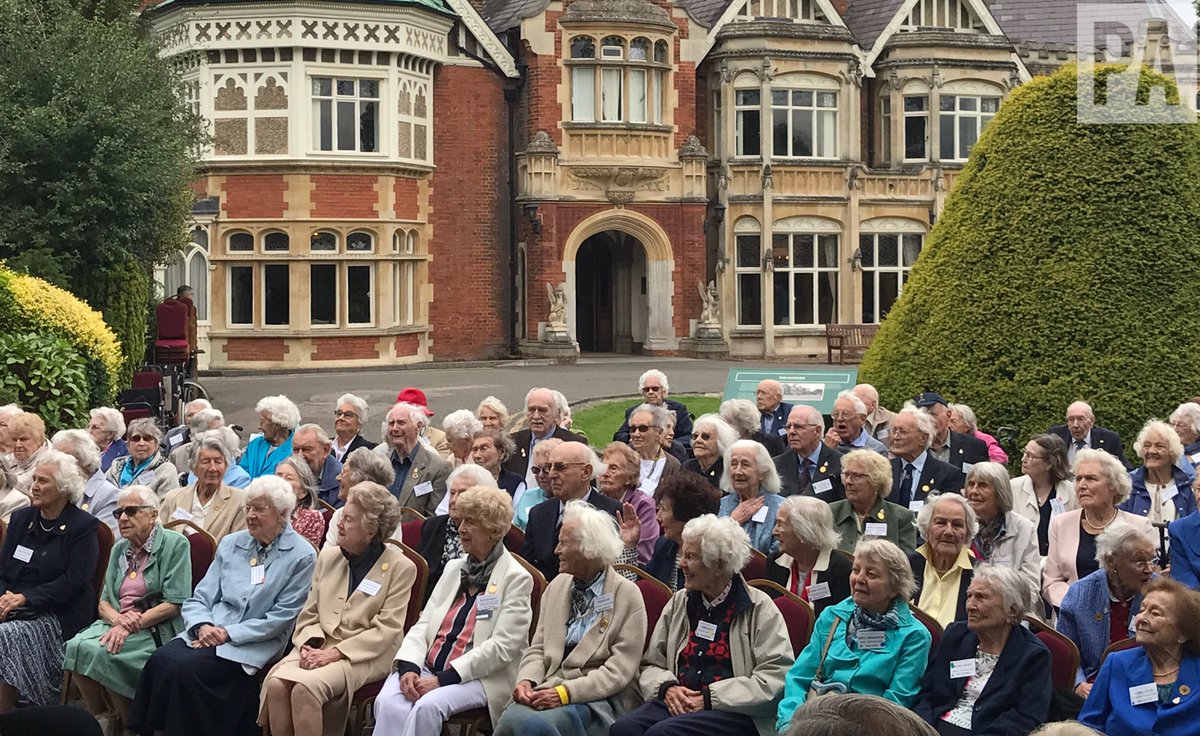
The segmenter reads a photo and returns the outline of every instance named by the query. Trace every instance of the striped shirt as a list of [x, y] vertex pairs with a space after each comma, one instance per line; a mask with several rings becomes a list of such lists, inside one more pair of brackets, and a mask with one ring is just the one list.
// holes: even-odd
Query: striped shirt
[[480, 591], [473, 595], [468, 594], [463, 588], [448, 610], [441, 624], [429, 651], [426, 665], [432, 673], [437, 674], [447, 669], [452, 662], [466, 653], [470, 648], [476, 621], [475, 604]]

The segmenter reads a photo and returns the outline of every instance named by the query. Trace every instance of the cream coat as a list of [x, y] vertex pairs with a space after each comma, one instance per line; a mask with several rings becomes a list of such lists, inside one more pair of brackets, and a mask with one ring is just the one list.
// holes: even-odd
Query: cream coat
[[[1043, 573], [1043, 595], [1056, 608], [1060, 606], [1068, 588], [1079, 579], [1076, 562], [1080, 536], [1081, 509], [1057, 515], [1050, 523], [1048, 536], [1049, 548]], [[1159, 543], [1157, 535], [1148, 519], [1118, 509], [1118, 519], [1132, 526], [1143, 534], [1157, 548]]]
[[[244, 506], [246, 502], [246, 491], [222, 484], [215, 494], [204, 520], [199, 525], [212, 535], [218, 544], [223, 537], [233, 532], [246, 529]], [[178, 518], [191, 520], [191, 510], [195, 501], [195, 484], [169, 491], [163, 499], [159, 509], [159, 516], [164, 524]]]
[[991, 562], [997, 565], [1011, 568], [1019, 573], [1029, 586], [1030, 602], [1037, 598], [1041, 580], [1041, 559], [1038, 544], [1037, 525], [1014, 511], [1010, 511], [1005, 516], [1005, 533], [994, 547]]
[[[1040, 521], [1040, 512], [1032, 482], [1028, 475], [1023, 475], [1011, 480], [1011, 485], [1013, 500], [1013, 511], [1034, 523], [1036, 532], [1036, 526]], [[1055, 485], [1055, 495], [1062, 503], [1063, 511], [1071, 511], [1079, 508], [1074, 494], [1074, 484], [1070, 479], [1066, 479]], [[1052, 512], [1052, 518], [1060, 512]]]
[[[497, 560], [486, 590], [500, 596], [500, 606], [491, 618], [477, 621], [473, 633], [471, 647], [465, 654], [449, 663], [464, 681], [479, 680], [484, 689], [492, 722], [496, 724], [515, 687], [518, 667], [523, 651], [528, 645], [532, 613], [530, 602], [534, 578], [505, 549]], [[460, 589], [462, 568], [467, 560], [466, 556], [448, 562], [417, 623], [409, 630], [394, 658], [420, 666], [427, 660], [430, 648], [445, 617]]]

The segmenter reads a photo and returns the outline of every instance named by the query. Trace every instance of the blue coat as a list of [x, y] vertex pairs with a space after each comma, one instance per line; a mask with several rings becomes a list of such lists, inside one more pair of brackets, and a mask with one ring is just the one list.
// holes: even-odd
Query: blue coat
[[[975, 703], [972, 718], [972, 736], [1023, 736], [1048, 720], [1051, 697], [1053, 691], [1050, 652], [1035, 635], [1019, 624], [1015, 624], [992, 673]], [[925, 675], [920, 695], [913, 710], [927, 722], [936, 727], [942, 715], [954, 707], [968, 682], [967, 677], [950, 679], [951, 662], [975, 658], [980, 641], [964, 622], [956, 622], [947, 627]]]
[[[1151, 499], [1146, 486], [1144, 467], [1139, 467], [1129, 473], [1132, 485], [1132, 491], [1130, 497], [1119, 506], [1120, 509], [1144, 517], [1149, 515]], [[1172, 476], [1178, 492], [1172, 499], [1177, 518], [1182, 518], [1195, 512], [1197, 508], [1194, 495], [1191, 491], [1191, 481], [1187, 473], [1177, 467], [1172, 467]]]
[[295, 621], [303, 607], [310, 589], [316, 558], [315, 548], [287, 524], [266, 558], [263, 584], [250, 585], [250, 560], [255, 557], [257, 543], [246, 530], [231, 533], [221, 540], [211, 566], [191, 597], [182, 604], [184, 631], [180, 636], [186, 641], [193, 639], [192, 632], [203, 623], [225, 628], [230, 640], [215, 649], [218, 657], [260, 669], [283, 653], [291, 634]]
[[680, 548], [677, 543], [669, 539], [664, 535], [657, 538], [651, 558], [642, 568], [646, 572], [670, 588], [674, 592], [683, 586], [675, 584], [683, 581], [678, 571], [677, 557]]
[[321, 475], [317, 478], [318, 492], [318, 497], [336, 508], [344, 503], [338, 497], [340, 489], [340, 485], [337, 478], [342, 469], [342, 465], [331, 452], [323, 464]]
[[1170, 577], [1194, 589], [1200, 588], [1200, 514], [1193, 514], [1171, 522], [1168, 528], [1171, 556]]
[[293, 453], [293, 432], [280, 446], [272, 448], [263, 436], [255, 437], [249, 441], [238, 464], [248, 473], [251, 479], [273, 474], [278, 463], [290, 457]]
[[1150, 661], [1144, 650], [1138, 647], [1112, 653], [1105, 661], [1079, 716], [1079, 721], [1109, 736], [1180, 736], [1197, 733], [1197, 725], [1200, 721], [1200, 656], [1184, 655], [1167, 704], [1162, 704], [1157, 700], [1137, 706], [1131, 704], [1130, 687], [1154, 682]]
[[[1101, 569], [1086, 576], [1070, 586], [1062, 601], [1056, 626], [1057, 630], [1076, 644], [1080, 655], [1080, 667], [1075, 678], [1077, 685], [1095, 674], [1099, 667], [1102, 654], [1109, 644], [1110, 630], [1110, 598], [1106, 572]], [[1130, 603], [1131, 614], [1130, 625], [1140, 609], [1143, 596], [1139, 592]]]
[[[778, 543], [773, 534], [776, 515], [779, 507], [783, 501], [783, 496], [760, 489], [760, 494], [764, 499], [764, 507], [767, 511], [762, 521], [749, 520], [741, 526], [749, 535], [752, 546], [764, 555], [769, 556], [778, 551]], [[718, 516], [725, 517], [729, 516], [739, 503], [738, 494], [730, 492], [722, 497], [719, 505]]]

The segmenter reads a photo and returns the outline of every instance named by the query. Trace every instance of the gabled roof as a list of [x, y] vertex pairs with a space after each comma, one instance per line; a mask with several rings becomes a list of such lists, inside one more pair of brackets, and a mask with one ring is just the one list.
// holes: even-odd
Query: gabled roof
[[[153, 12], [174, 7], [201, 5], [214, 5], [247, 4], [254, 2], [254, 0], [164, 0], [160, 2], [147, 4], [146, 10]], [[453, 13], [443, 0], [350, 0], [348, 2], [384, 5], [409, 5], [420, 6], [449, 15]]]
[[501, 33], [518, 25], [523, 19], [536, 15], [545, 9], [551, 0], [485, 0], [483, 5], [482, 16], [492, 30], [497, 33]]
[[681, 6], [701, 25], [707, 28], [713, 27], [733, 0], [676, 0], [677, 4]]
[[514, 80], [520, 76], [515, 60], [491, 27], [485, 21], [470, 0], [443, 0], [449, 4], [461, 20], [464, 26], [505, 76]]
[[871, 49], [876, 40], [894, 16], [904, 0], [850, 0], [843, 20], [863, 50]]

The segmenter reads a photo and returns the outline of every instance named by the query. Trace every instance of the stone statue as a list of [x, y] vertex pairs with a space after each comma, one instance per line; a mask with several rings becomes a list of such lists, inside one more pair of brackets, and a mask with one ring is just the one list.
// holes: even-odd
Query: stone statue
[[548, 327], [553, 328], [565, 329], [566, 325], [566, 303], [565, 284], [561, 283], [557, 284], [551, 284], [547, 282], [546, 286], [550, 304], [550, 308], [547, 323]]
[[699, 321], [700, 325], [720, 325], [719, 308], [719, 297], [715, 281], [710, 281], [706, 287], [702, 282], [697, 282], [698, 288], [702, 303], [702, 309]]

